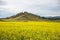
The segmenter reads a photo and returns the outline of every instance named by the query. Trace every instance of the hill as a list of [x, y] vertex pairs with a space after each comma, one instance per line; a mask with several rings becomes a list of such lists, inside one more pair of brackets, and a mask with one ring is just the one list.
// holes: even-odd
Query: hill
[[10, 17], [2, 18], [0, 18], [2, 21], [44, 21], [47, 20], [43, 17], [41, 17], [37, 15], [31, 13], [25, 12], [21, 12], [17, 14]]
[[60, 16], [52, 17], [42, 17], [31, 13], [25, 12], [19, 12], [21, 13], [17, 13], [17, 14], [10, 17], [2, 18], [0, 18], [0, 22], [1, 21], [11, 22], [10, 21], [14, 22], [19, 21], [17, 22], [21, 21], [19, 22], [24, 21], [55, 21], [53, 22], [58, 21], [59, 23], [60, 19]]

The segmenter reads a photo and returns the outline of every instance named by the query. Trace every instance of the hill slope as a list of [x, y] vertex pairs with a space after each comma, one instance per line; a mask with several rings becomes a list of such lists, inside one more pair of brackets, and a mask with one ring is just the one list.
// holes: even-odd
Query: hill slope
[[13, 22], [19, 21], [17, 22], [21, 21], [19, 22], [24, 21], [55, 21], [53, 22], [57, 21], [60, 22], [60, 18], [52, 17], [46, 17], [48, 18], [44, 17], [41, 17], [37, 15], [31, 13], [25, 12], [21, 12], [17, 14], [10, 17], [2, 18], [0, 18], [0, 21], [5, 21], [9, 22], [13, 21], [11, 22], [15, 21]]
[[37, 15], [30, 13], [26, 12], [23, 12], [19, 13], [13, 16], [5, 18], [3, 18], [0, 20], [7, 21], [42, 21], [47, 20], [43, 17], [41, 17]]

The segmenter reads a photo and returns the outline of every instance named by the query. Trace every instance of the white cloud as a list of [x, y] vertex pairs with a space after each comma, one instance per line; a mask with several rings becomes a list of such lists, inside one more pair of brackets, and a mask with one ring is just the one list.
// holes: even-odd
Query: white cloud
[[0, 0], [0, 5], [6, 5], [6, 1], [2, 0]]
[[1, 8], [5, 8], [15, 12], [26, 11], [34, 13], [41, 15], [60, 15], [60, 2], [59, 4], [60, 1], [58, 0], [4, 0], [6, 1], [6, 5], [0, 6]]

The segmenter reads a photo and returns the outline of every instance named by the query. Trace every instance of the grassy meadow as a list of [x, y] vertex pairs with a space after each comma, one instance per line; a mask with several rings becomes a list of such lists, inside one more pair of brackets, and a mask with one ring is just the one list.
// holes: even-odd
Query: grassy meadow
[[0, 22], [0, 40], [60, 40], [60, 22]]

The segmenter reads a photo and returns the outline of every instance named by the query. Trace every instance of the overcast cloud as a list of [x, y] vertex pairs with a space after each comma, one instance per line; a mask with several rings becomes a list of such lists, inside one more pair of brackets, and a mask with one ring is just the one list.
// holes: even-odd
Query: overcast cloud
[[[31, 12], [38, 15], [47, 16], [49, 15], [54, 16], [58, 15], [59, 17], [60, 13], [60, 0], [0, 0], [0, 11], [3, 10], [7, 9], [8, 10], [11, 12], [15, 12], [13, 13], [9, 13], [11, 14], [15, 14], [22, 11], [26, 11]], [[1, 16], [1, 12], [0, 14]], [[5, 14], [4, 12], [3, 14]], [[8, 12], [8, 11], [7, 10], [7, 12]]]

